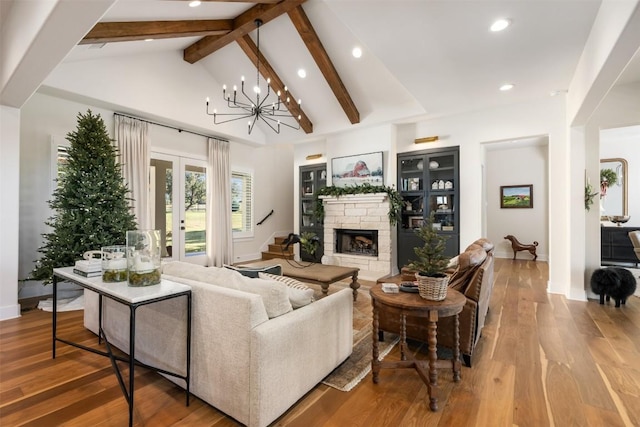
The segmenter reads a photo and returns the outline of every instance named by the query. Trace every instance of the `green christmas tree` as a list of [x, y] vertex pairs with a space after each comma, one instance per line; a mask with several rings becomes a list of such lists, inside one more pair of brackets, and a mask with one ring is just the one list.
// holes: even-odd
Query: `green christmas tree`
[[93, 115], [89, 109], [86, 114], [79, 114], [77, 129], [69, 133], [66, 138], [70, 143], [68, 151], [68, 161], [63, 173], [59, 176], [57, 188], [48, 204], [55, 214], [44, 222], [54, 230], [50, 233], [43, 234], [45, 244], [37, 250], [43, 255], [32, 272], [30, 279], [41, 280], [46, 284], [51, 282], [54, 268], [74, 265], [75, 261], [82, 258], [84, 252], [90, 250], [98, 250], [103, 246], [125, 244], [127, 230], [137, 229], [135, 218], [128, 204], [128, 189], [124, 182], [119, 165], [116, 160], [116, 150], [100, 115]]
[[433, 229], [433, 224], [435, 220], [435, 214], [432, 210], [428, 219], [425, 220], [423, 226], [415, 230], [416, 234], [423, 240], [424, 244], [422, 247], [415, 247], [414, 251], [418, 259], [409, 263], [409, 268], [417, 271], [422, 275], [436, 277], [442, 275], [448, 264], [450, 259], [445, 254], [447, 237], [440, 235], [437, 231]]

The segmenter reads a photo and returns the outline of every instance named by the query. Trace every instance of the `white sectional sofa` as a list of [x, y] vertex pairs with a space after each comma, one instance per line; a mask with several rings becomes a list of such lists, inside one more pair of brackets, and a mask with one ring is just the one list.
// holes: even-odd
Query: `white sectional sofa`
[[[243, 424], [253, 427], [267, 426], [281, 415], [350, 355], [352, 350], [353, 298], [351, 289], [343, 289], [295, 310], [282, 306], [282, 283], [244, 277], [240, 273], [222, 268], [208, 268], [173, 261], [163, 267], [163, 278], [190, 285], [192, 289], [191, 389], [192, 393]], [[148, 364], [185, 373], [186, 298], [176, 298], [138, 308], [136, 316], [136, 359]], [[129, 309], [105, 298], [103, 325], [110, 343], [124, 351], [128, 349]], [[90, 291], [85, 291], [85, 327], [98, 333], [98, 296]], [[271, 285], [267, 295], [248, 291], [257, 283]], [[273, 315], [273, 302], [283, 314], [269, 319], [264, 300], [268, 300]], [[184, 387], [184, 381], [169, 377], [173, 381]]]

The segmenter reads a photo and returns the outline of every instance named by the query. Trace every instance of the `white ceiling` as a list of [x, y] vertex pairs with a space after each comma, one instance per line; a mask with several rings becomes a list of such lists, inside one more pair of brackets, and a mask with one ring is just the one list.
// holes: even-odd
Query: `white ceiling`
[[[600, 0], [505, 0], [501, 1], [421, 0], [308, 0], [303, 6], [359, 111], [362, 126], [385, 122], [406, 122], [420, 117], [434, 117], [545, 98], [554, 90], [567, 90], [600, 5]], [[295, 96], [302, 99], [302, 107], [315, 126], [311, 137], [298, 130], [301, 141], [353, 128], [321, 74], [288, 17], [284, 15], [261, 27], [261, 51]], [[122, 21], [188, 19], [217, 19], [234, 17], [254, 5], [249, 3], [202, 2], [199, 8], [189, 8], [186, 1], [152, 0], [121, 0], [111, 8], [101, 21]], [[77, 46], [64, 61], [69, 62], [105, 57], [118, 57], [158, 51], [181, 51], [194, 42], [196, 37], [145, 42], [110, 43], [99, 49], [89, 45]], [[254, 81], [256, 71], [237, 44], [231, 44], [200, 61], [219, 84], [237, 85], [244, 74], [250, 84]], [[491, 33], [488, 29], [493, 20], [500, 17], [512, 19], [512, 25], [501, 33]], [[640, 80], [640, 60], [636, 60], [622, 80], [626, 83]], [[203, 94], [215, 101], [221, 96], [221, 87], [203, 88]], [[351, 49], [357, 45], [364, 49], [362, 59], [351, 57]], [[513, 91], [501, 92], [497, 88], [504, 83], [515, 83]], [[305, 68], [308, 76], [303, 80], [296, 75], [299, 68]]]

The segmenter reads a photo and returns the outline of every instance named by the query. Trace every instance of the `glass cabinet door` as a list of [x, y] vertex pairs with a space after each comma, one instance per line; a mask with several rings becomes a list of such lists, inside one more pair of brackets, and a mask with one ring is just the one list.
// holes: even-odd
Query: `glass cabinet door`
[[458, 255], [459, 243], [459, 229], [458, 206], [459, 200], [458, 175], [458, 147], [450, 147], [402, 154], [398, 154], [398, 182], [397, 186], [403, 199], [403, 205], [398, 230], [398, 266], [404, 266], [415, 258], [414, 248], [423, 244], [416, 234], [415, 229], [423, 225], [425, 220], [433, 211], [434, 217], [433, 228], [447, 238], [446, 245], [446, 253], [450, 256]]
[[303, 197], [312, 197], [316, 189], [315, 186], [314, 176], [316, 171], [303, 171], [301, 174], [301, 189]]

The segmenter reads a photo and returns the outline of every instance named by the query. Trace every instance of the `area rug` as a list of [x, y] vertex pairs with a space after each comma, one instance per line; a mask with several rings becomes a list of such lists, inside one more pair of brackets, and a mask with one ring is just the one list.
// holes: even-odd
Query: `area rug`
[[[369, 326], [359, 331], [354, 331], [354, 346], [353, 351], [347, 360], [340, 365], [322, 381], [324, 384], [342, 391], [347, 392], [354, 388], [371, 370], [372, 352], [372, 328], [370, 324]], [[379, 342], [379, 360], [382, 360], [394, 347], [399, 341], [399, 336], [395, 334], [385, 333], [383, 342]]]
[[[372, 309], [369, 291], [374, 282], [360, 280], [361, 287], [358, 291], [358, 297], [353, 306], [353, 350], [350, 356], [321, 382], [327, 385], [345, 392], [352, 390], [371, 370], [372, 350]], [[379, 358], [381, 359], [387, 355], [399, 341], [399, 336], [385, 332], [384, 341], [379, 343]], [[343, 288], [349, 287], [349, 280], [332, 284], [329, 290], [329, 294]], [[316, 300], [324, 297], [318, 285], [309, 284], [315, 291], [314, 296]]]

